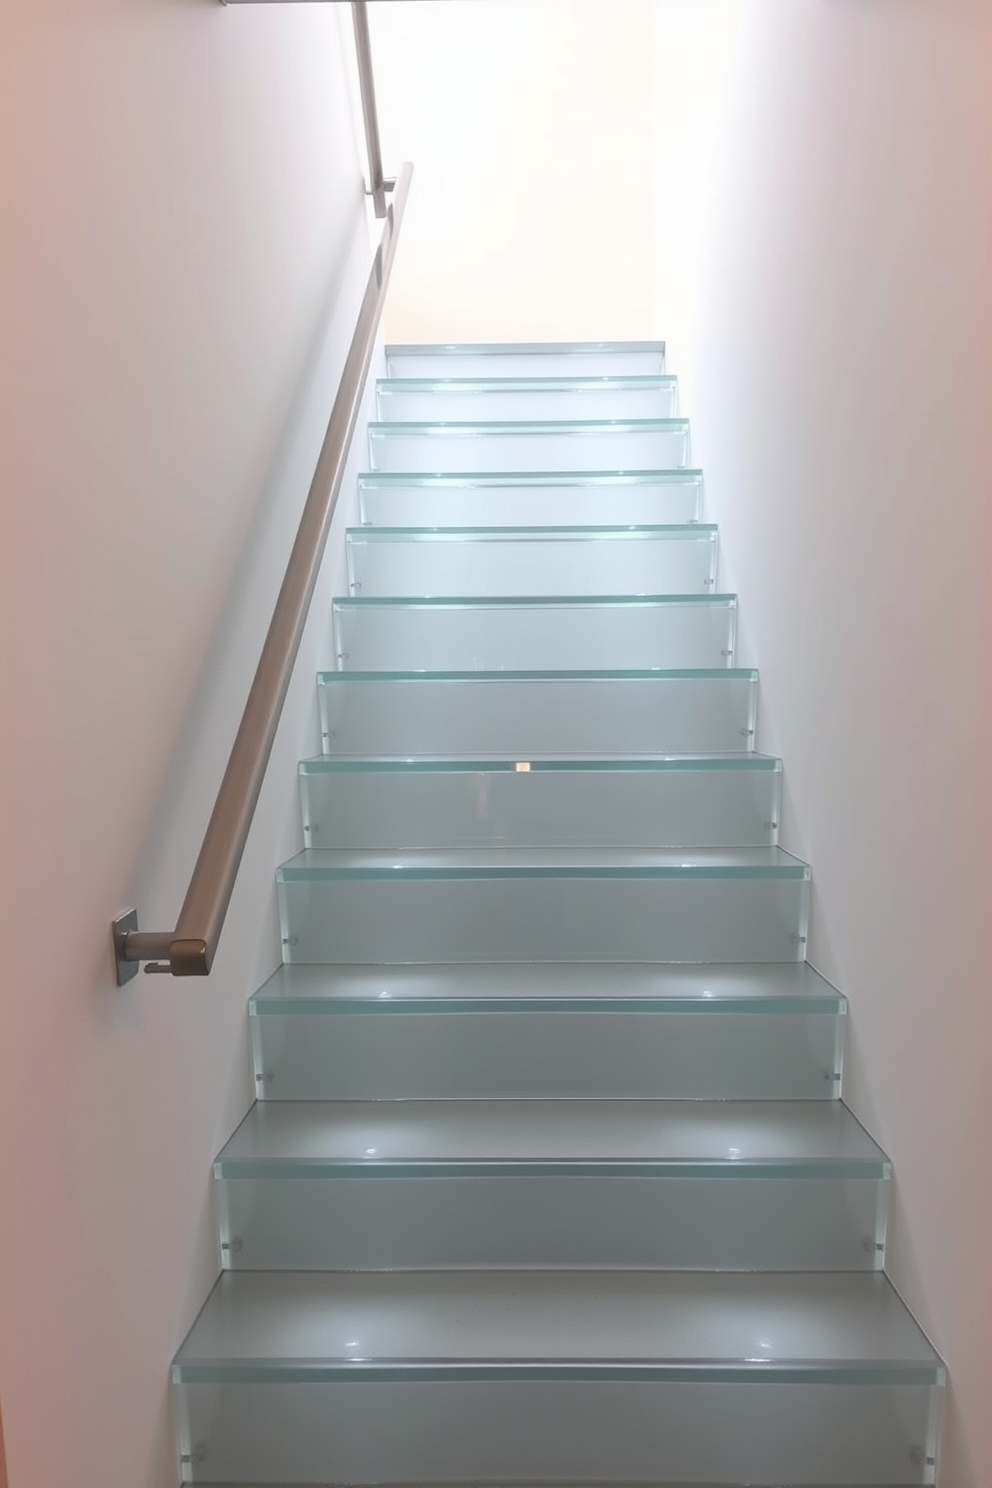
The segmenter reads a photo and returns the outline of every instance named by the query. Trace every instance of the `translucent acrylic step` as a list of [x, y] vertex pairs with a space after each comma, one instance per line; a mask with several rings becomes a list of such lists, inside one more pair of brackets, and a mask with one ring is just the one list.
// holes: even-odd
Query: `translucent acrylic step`
[[537, 595], [712, 594], [716, 580], [717, 530], [714, 526], [692, 524], [679, 526], [488, 529], [355, 529], [346, 534], [350, 593], [364, 596], [518, 596]]
[[323, 747], [327, 754], [475, 755], [486, 759], [497, 753], [523, 761], [578, 752], [603, 756], [749, 751], [754, 742], [758, 673], [752, 669], [716, 669], [687, 671], [465, 672], [437, 676], [415, 671], [392, 673], [329, 672], [318, 675]]
[[599, 848], [593, 851], [539, 849], [391, 852], [328, 850], [303, 852], [277, 870], [284, 960], [314, 963], [320, 961], [391, 962], [576, 960], [769, 961], [802, 959], [805, 946], [809, 869], [779, 848], [650, 852]]
[[678, 415], [678, 389], [676, 377], [656, 375], [632, 377], [594, 377], [454, 379], [450, 378], [386, 379], [376, 383], [378, 418], [383, 421], [466, 422], [528, 420], [581, 420], [670, 418]]
[[944, 1368], [883, 1275], [487, 1271], [380, 1274], [228, 1272], [222, 1275], [173, 1364], [182, 1446], [191, 1482], [575, 1482], [932, 1483], [932, 1445]]
[[214, 1163], [222, 1256], [230, 1268], [373, 1269], [470, 1267], [659, 1267], [689, 1269], [878, 1269], [882, 1261], [888, 1162], [846, 1108], [835, 1102], [576, 1101], [264, 1102], [255, 1106]]
[[494, 671], [627, 668], [632, 669], [712, 668], [733, 665], [737, 597], [730, 595], [657, 595], [646, 597], [531, 597], [524, 599], [335, 599], [332, 609], [336, 651], [340, 668], [349, 671]]
[[689, 424], [683, 419], [653, 420], [478, 423], [474, 424], [370, 423], [368, 428], [371, 469], [375, 471], [453, 473], [512, 471], [573, 471], [648, 470], [684, 467], [689, 462]]
[[499, 343], [444, 345], [387, 345], [386, 362], [390, 376], [407, 378], [550, 377], [659, 375], [665, 371], [665, 347], [663, 342], [595, 342], [591, 343]]
[[765, 846], [776, 844], [782, 762], [767, 756], [752, 755], [604, 760], [595, 759], [518, 761], [313, 759], [300, 766], [305, 840], [307, 847], [377, 847], [566, 846]]
[[378, 966], [284, 965], [249, 1002], [256, 1091], [268, 1100], [509, 1097], [829, 1100], [840, 1094], [846, 1006], [844, 998], [804, 962], [749, 966], [598, 964]]
[[702, 516], [702, 472], [689, 469], [591, 475], [561, 473], [479, 474], [464, 477], [409, 475], [401, 473], [362, 474], [358, 481], [360, 510], [363, 526], [545, 526], [610, 522], [640, 525], [674, 524], [698, 521]]

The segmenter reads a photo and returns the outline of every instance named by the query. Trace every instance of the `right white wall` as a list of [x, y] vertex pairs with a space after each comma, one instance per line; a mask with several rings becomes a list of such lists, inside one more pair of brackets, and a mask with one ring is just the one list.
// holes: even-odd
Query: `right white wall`
[[761, 666], [760, 748], [783, 753], [786, 787], [781, 841], [814, 865], [809, 958], [851, 998], [845, 1097], [895, 1162], [887, 1269], [951, 1367], [940, 1476], [941, 1488], [987, 1488], [992, 1470], [992, 1234], [988, 1153], [992, 1124], [992, 1018], [985, 932], [989, 917], [989, 553], [992, 548], [992, 359], [992, 9], [980, 0], [763, 0], [695, 6], [660, 0], [657, 16], [655, 333], [666, 335], [693, 421], [695, 452], [705, 467], [710, 514], [721, 523], [725, 585], [741, 592], [742, 658]]

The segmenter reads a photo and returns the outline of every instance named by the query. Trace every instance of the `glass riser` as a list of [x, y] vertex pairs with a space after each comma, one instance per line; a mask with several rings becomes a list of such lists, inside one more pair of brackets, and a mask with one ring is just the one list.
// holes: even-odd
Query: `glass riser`
[[403, 678], [351, 677], [346, 673], [321, 674], [319, 689], [324, 753], [335, 754], [509, 756], [522, 761], [574, 752], [602, 756], [750, 751], [754, 743], [757, 672], [726, 670], [699, 677], [632, 676], [480, 677], [437, 678], [409, 675]]
[[340, 668], [345, 671], [424, 670], [436, 671], [593, 669], [710, 668], [732, 665], [736, 611], [734, 604], [715, 597], [677, 602], [577, 602], [541, 605], [525, 601], [490, 606], [481, 600], [471, 604], [379, 602], [372, 600], [335, 601], [333, 608], [335, 646]]
[[935, 1481], [927, 1446], [942, 1390], [926, 1384], [619, 1383], [610, 1381], [182, 1385], [176, 1393], [186, 1483], [291, 1484], [643, 1483], [649, 1485], [749, 1485], [753, 1488], [846, 1488], [850, 1485], [924, 1485]]
[[699, 1013], [539, 1011], [417, 1012], [417, 1003], [351, 1012], [323, 1012], [319, 1003], [314, 1010], [251, 1017], [256, 1090], [261, 1098], [273, 1100], [362, 1099], [604, 1098], [828, 1100], [840, 1093], [844, 1019], [826, 1014], [707, 1011], [705, 1004]]
[[388, 381], [376, 384], [378, 418], [383, 421], [464, 422], [528, 420], [591, 420], [671, 418], [678, 414], [677, 379], [660, 377], [640, 383], [635, 380], [612, 383], [598, 379], [585, 383], [565, 380], [542, 382], [522, 379], [508, 385], [492, 381]]
[[223, 1264], [233, 1269], [371, 1270], [500, 1267], [609, 1267], [756, 1270], [869, 1270], [882, 1266], [886, 1180], [718, 1177], [518, 1177], [496, 1176], [376, 1178], [366, 1171], [362, 1176], [217, 1180]]
[[777, 769], [732, 768], [758, 759], [747, 755], [720, 768], [643, 769], [510, 769], [394, 770], [331, 769], [331, 761], [308, 762], [301, 775], [305, 844], [312, 848], [511, 846], [764, 846], [776, 843], [781, 773]]
[[350, 594], [364, 596], [466, 596], [710, 594], [716, 585], [716, 530], [698, 525], [694, 528], [659, 533], [610, 531], [605, 536], [554, 536], [548, 533], [505, 536], [419, 532], [405, 536], [361, 529], [348, 533], [347, 550]]
[[359, 480], [360, 519], [364, 525], [393, 527], [426, 526], [430, 527], [595, 525], [603, 522], [638, 525], [689, 523], [702, 520], [702, 473], [688, 470], [641, 477], [494, 476], [462, 481], [447, 478], [362, 475]]
[[562, 345], [527, 343], [528, 344], [386, 347], [386, 365], [390, 377], [427, 378], [547, 377], [662, 375], [665, 370], [665, 351], [662, 343], [569, 343]]
[[689, 434], [686, 420], [661, 420], [622, 424], [566, 423], [526, 426], [519, 424], [431, 425], [369, 424], [369, 457], [371, 471], [436, 473], [648, 470], [680, 468], [689, 464]]
[[661, 881], [635, 879], [532, 877], [501, 879], [279, 881], [279, 896], [284, 958], [288, 962], [560, 961], [565, 960], [783, 961], [803, 959], [809, 882], [796, 879], [676, 879]]

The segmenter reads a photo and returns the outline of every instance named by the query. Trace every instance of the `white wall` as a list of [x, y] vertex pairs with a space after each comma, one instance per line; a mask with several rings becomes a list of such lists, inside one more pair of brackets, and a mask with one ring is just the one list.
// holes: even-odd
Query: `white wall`
[[651, 191], [644, 170], [651, 118], [651, 0], [527, 0], [517, 5], [501, 0], [375, 0], [370, 18], [386, 170], [411, 157], [418, 167], [386, 316], [387, 337], [401, 341], [632, 337], [644, 333], [644, 288], [651, 274]]
[[168, 1397], [168, 1361], [217, 1272], [210, 1206], [210, 1161], [252, 1099], [244, 1001], [278, 959], [272, 866], [301, 844], [292, 820], [295, 756], [315, 749], [312, 679], [325, 621], [309, 632], [221, 950], [209, 983], [142, 976], [120, 992], [113, 984], [107, 924], [114, 911], [136, 902], [146, 929], [172, 926], [248, 683], [319, 446], [369, 262], [364, 207], [336, 13], [329, 6], [222, 7], [211, 0], [56, 0], [16, 7], [5, 17], [3, 107], [3, 617], [4, 958], [0, 1106], [0, 1390], [11, 1488], [173, 1488], [178, 1480]]
[[[989, 593], [992, 355], [992, 174], [992, 11], [969, 0], [884, 0], [864, 5], [835, 0], [710, 0], [702, 6], [662, 0], [657, 33], [657, 332], [669, 335], [674, 366], [684, 377], [712, 513], [721, 523], [726, 583], [740, 590], [747, 660], [761, 665], [759, 745], [785, 756], [784, 845], [810, 858], [815, 872], [809, 956], [852, 1001], [845, 1096], [895, 1161], [888, 1270], [951, 1366], [941, 1488], [986, 1488], [992, 1463], [989, 1131], [992, 1126], [992, 1019], [986, 939], [989, 893]], [[682, 149], [669, 153], [674, 108]]]

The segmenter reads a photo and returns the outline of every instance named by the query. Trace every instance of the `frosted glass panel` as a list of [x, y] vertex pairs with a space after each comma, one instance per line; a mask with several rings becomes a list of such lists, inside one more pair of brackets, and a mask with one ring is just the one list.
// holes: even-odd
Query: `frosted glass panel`
[[319, 689], [324, 750], [329, 754], [477, 755], [486, 758], [497, 752], [525, 762], [541, 755], [563, 756], [572, 753], [624, 756], [634, 753], [681, 753], [747, 751], [753, 747], [757, 683], [755, 670], [717, 670], [693, 674], [501, 674], [436, 677], [413, 673], [391, 677], [338, 672], [321, 674]]
[[332, 615], [339, 668], [348, 671], [476, 671], [584, 669], [713, 668], [732, 665], [736, 614], [735, 596], [660, 596], [649, 599], [597, 599], [544, 602], [535, 598], [524, 600], [426, 601], [343, 599], [334, 602]]
[[940, 1390], [926, 1383], [851, 1384], [663, 1382], [420, 1382], [404, 1380], [393, 1383], [309, 1383], [287, 1388], [262, 1384], [182, 1385], [180, 1408], [189, 1483], [286, 1483], [289, 1470], [297, 1483], [340, 1482], [367, 1484], [499, 1482], [531, 1486], [537, 1477], [562, 1483], [598, 1482], [732, 1484], [789, 1484], [791, 1488], [865, 1488], [866, 1484], [906, 1487], [934, 1483], [931, 1449]]
[[559, 474], [543, 474], [458, 477], [368, 474], [358, 477], [361, 523], [376, 526], [458, 526], [592, 525], [605, 522], [640, 525], [693, 522], [702, 519], [702, 472], [688, 469], [644, 474], [590, 476]]
[[[674, 1269], [743, 1269], [867, 1271], [881, 1261], [885, 1181], [877, 1178], [846, 1179], [826, 1172], [814, 1179], [782, 1174], [729, 1181], [711, 1173], [681, 1177], [676, 1174], [615, 1175], [586, 1171], [578, 1163], [571, 1173], [543, 1174], [462, 1172], [458, 1177], [420, 1174], [354, 1177], [297, 1169], [262, 1177], [221, 1179], [217, 1184], [224, 1265], [235, 1270], [296, 1269], [384, 1270], [477, 1267], [664, 1267]], [[266, 1102], [266, 1110], [282, 1109], [279, 1102]]]
[[805, 963], [747, 966], [595, 965], [283, 966], [250, 1003], [257, 1092], [266, 1099], [391, 1099], [517, 1097], [828, 1100], [840, 1093], [845, 1001]]
[[474, 422], [481, 421], [643, 419], [675, 417], [678, 413], [677, 379], [667, 376], [629, 378], [610, 377], [541, 379], [379, 380], [376, 389], [378, 416], [381, 421]]
[[695, 524], [681, 527], [538, 529], [450, 529], [442, 532], [419, 529], [358, 529], [346, 535], [350, 593], [364, 596], [451, 596], [711, 594], [716, 578], [717, 528]]
[[[296, 1004], [285, 1014], [251, 1019], [258, 1095], [270, 1101], [325, 1098], [382, 1099], [539, 1097], [544, 1098], [710, 1098], [824, 1100], [840, 1089], [840, 1041], [835, 1014], [768, 1010], [760, 1015], [726, 1008], [716, 1017], [697, 1011], [574, 1010], [565, 1005], [552, 1011], [513, 1008], [417, 1011], [417, 1006], [371, 1014], [344, 1009], [329, 1017]], [[290, 966], [288, 972], [314, 971], [318, 968]]]
[[470, 1101], [465, 1102], [261, 1103], [252, 1110], [216, 1162], [224, 1263], [234, 1269], [371, 1269], [467, 1267], [591, 1266], [866, 1270], [880, 1267], [888, 1161], [845, 1109], [836, 1103]]
[[369, 448], [372, 470], [404, 472], [601, 471], [628, 469], [648, 470], [687, 466], [689, 454], [689, 421], [672, 419], [618, 423], [566, 422], [537, 424], [487, 423], [468, 425], [370, 423]]
[[539, 377], [656, 375], [665, 371], [665, 350], [662, 342], [539, 343], [438, 346], [386, 346], [386, 363], [390, 376], [403, 378]]
[[781, 773], [779, 762], [761, 755], [731, 757], [603, 762], [378, 762], [317, 759], [300, 766], [306, 846], [310, 847], [367, 847], [560, 846], [772, 845], [776, 841]]
[[[222, 1275], [172, 1365], [176, 1380], [263, 1380], [284, 1368], [316, 1378], [380, 1362], [394, 1369], [403, 1361], [440, 1365], [501, 1364], [511, 1375], [535, 1358], [564, 1367], [601, 1361], [601, 1373], [608, 1378], [613, 1360], [640, 1364], [656, 1378], [679, 1379], [690, 1365], [694, 1374], [830, 1381], [940, 1383], [944, 1370], [925, 1337], [883, 1275], [701, 1273], [689, 1276], [646, 1271], [620, 1274], [523, 1272], [517, 1275], [483, 1271], [440, 1275], [398, 1274]], [[272, 1332], [273, 1308], [280, 1308], [284, 1325]]]
[[596, 856], [516, 850], [510, 863], [468, 854], [418, 854], [416, 860], [385, 854], [302, 853], [278, 871], [284, 960], [307, 962], [334, 960], [365, 962], [619, 960], [734, 961], [802, 960], [805, 944], [809, 869], [774, 848], [684, 854], [646, 854], [597, 852]]

